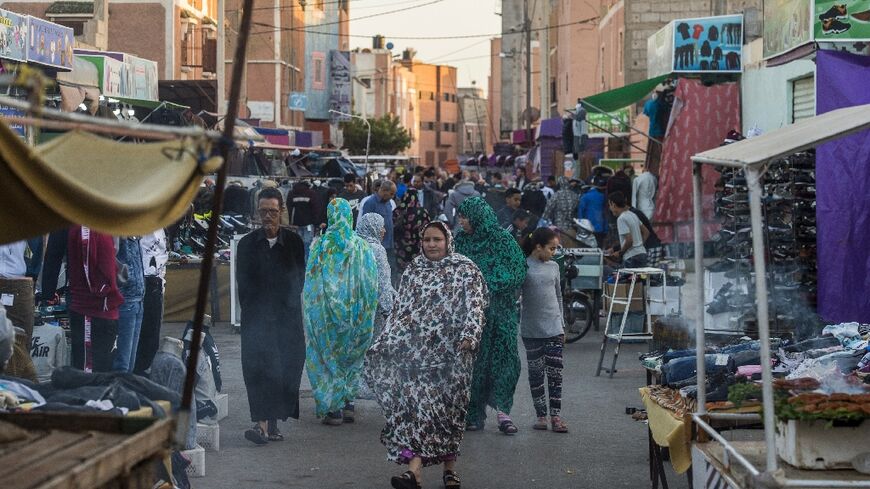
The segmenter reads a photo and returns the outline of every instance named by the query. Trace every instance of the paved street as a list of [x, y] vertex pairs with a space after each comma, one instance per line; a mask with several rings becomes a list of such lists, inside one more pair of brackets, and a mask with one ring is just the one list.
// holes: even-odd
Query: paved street
[[[531, 430], [534, 416], [524, 370], [516, 393], [513, 417], [521, 432], [512, 437], [501, 435], [491, 421], [484, 432], [467, 433], [463, 442], [459, 468], [464, 487], [476, 489], [577, 488], [650, 488], [647, 460], [646, 426], [625, 415], [625, 406], [641, 406], [637, 391], [646, 378], [637, 361], [637, 353], [645, 349], [645, 345], [627, 345], [622, 349], [617, 375], [612, 379], [593, 376], [601, 339], [597, 332], [590, 337], [565, 348], [564, 418], [572, 432], [566, 435]], [[206, 453], [206, 478], [190, 479], [194, 487], [214, 489], [263, 488], [389, 488], [389, 476], [400, 472], [400, 467], [386, 461], [379, 434], [383, 422], [378, 405], [372, 401], [357, 402], [358, 420], [356, 424], [331, 427], [320, 424], [313, 414], [313, 402], [308, 391], [303, 394], [301, 419], [280, 423], [286, 441], [256, 447], [243, 438], [243, 431], [251, 426], [240, 365], [239, 336], [229, 333], [228, 326], [220, 325], [214, 331], [221, 355], [224, 390], [230, 397], [230, 416], [221, 422], [221, 451]], [[423, 487], [441, 487], [440, 469], [432, 468], [424, 471]], [[675, 476], [668, 465], [670, 487], [679, 489], [687, 486], [685, 476]], [[175, 325], [165, 328], [164, 334], [178, 335], [181, 328]], [[307, 378], [303, 378], [303, 388], [308, 389]]]

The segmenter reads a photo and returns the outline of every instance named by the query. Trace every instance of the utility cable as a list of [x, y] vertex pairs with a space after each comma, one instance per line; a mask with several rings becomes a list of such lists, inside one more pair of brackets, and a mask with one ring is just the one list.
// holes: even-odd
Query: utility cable
[[[426, 3], [411, 6], [399, 9], [392, 10], [355, 18], [335, 21], [312, 25], [301, 28], [279, 28], [270, 24], [257, 22], [253, 23], [258, 26], [272, 28], [275, 30], [269, 31], [262, 31], [255, 34], [259, 34], [290, 30], [301, 31], [317, 34], [319, 33], [308, 30], [310, 28], [316, 28], [353, 22], [354, 21], [378, 17], [411, 10], [439, 3], [446, 0], [433, 0]], [[332, 33], [321, 33], [331, 35]], [[340, 35], [336, 33], [334, 35]]]

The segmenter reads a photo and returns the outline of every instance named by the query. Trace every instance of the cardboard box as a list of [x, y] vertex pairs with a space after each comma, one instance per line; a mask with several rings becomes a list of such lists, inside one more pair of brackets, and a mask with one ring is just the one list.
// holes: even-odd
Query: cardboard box
[[[624, 283], [613, 286], [615, 284], [604, 284], [604, 307], [605, 312], [609, 311], [611, 299], [614, 298], [618, 301], [626, 301], [630, 287], [630, 283]], [[634, 287], [634, 290], [628, 310], [632, 312], [644, 311], [644, 303], [643, 284], [637, 282]], [[620, 313], [626, 311], [626, 304], [616, 303], [613, 306], [613, 313]]]

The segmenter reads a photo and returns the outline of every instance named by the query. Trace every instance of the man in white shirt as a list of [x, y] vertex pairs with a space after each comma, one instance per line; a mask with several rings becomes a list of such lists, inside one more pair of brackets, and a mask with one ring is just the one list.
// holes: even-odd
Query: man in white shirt
[[626, 197], [619, 191], [611, 193], [608, 197], [609, 210], [617, 217], [617, 225], [620, 243], [620, 247], [613, 252], [613, 257], [617, 259], [622, 258], [622, 268], [642, 268], [648, 266], [648, 257], [647, 252], [643, 244], [648, 232], [635, 214], [631, 212]]
[[25, 256], [27, 245], [27, 241], [20, 241], [0, 246], [0, 306], [5, 306], [7, 318], [16, 326], [25, 330], [29, 341], [33, 326], [34, 298], [33, 279], [26, 277], [27, 267]]
[[657, 179], [650, 171], [645, 171], [635, 177], [632, 183], [632, 206], [642, 212], [648, 219], [652, 220], [655, 208], [655, 199], [657, 188]]
[[0, 246], [0, 277], [5, 278], [23, 278], [26, 274], [27, 268], [25, 260], [25, 254], [27, 246], [27, 241], [20, 241]]

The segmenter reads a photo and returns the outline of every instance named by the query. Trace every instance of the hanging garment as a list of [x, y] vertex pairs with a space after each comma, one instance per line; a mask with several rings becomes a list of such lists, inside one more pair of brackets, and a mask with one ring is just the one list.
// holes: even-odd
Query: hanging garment
[[394, 212], [394, 247], [397, 261], [400, 271], [403, 271], [420, 252], [420, 247], [422, 238], [421, 231], [430, 222], [431, 218], [423, 207], [419, 204], [417, 189], [408, 189]]

